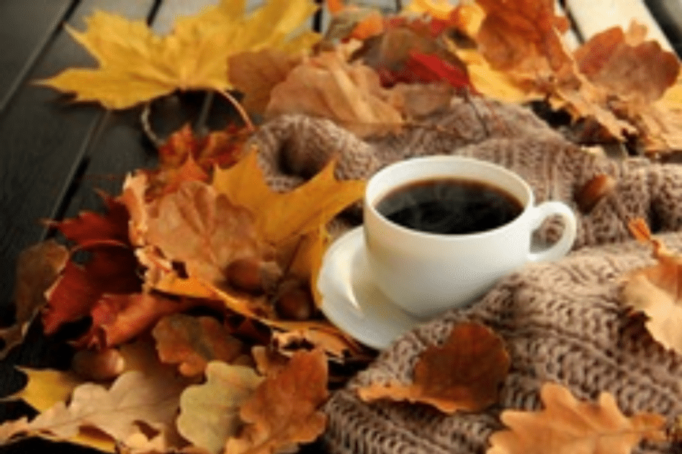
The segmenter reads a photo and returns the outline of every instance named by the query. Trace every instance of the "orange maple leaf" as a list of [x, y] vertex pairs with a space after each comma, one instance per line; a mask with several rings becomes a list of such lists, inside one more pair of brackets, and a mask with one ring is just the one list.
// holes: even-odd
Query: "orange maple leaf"
[[477, 323], [462, 323], [454, 326], [447, 340], [440, 346], [430, 346], [420, 355], [414, 370], [413, 382], [409, 384], [392, 383], [384, 384], [372, 384], [358, 389], [358, 394], [363, 401], [370, 401], [384, 399], [425, 403], [433, 406], [446, 413], [453, 413], [457, 411], [480, 411], [497, 402], [499, 389], [508, 372], [510, 361], [502, 340], [488, 328]]
[[502, 411], [501, 420], [510, 429], [493, 433], [489, 440], [491, 445], [486, 454], [538, 454], [550, 452], [555, 453], [588, 454], [629, 454], [642, 439], [665, 440], [665, 418], [658, 414], [640, 413], [630, 417], [624, 416], [619, 409], [613, 396], [608, 393], [601, 393], [596, 403], [577, 401], [567, 388], [553, 383], [546, 383], [541, 390], [541, 398], [545, 406], [543, 410], [535, 412], [508, 410]]

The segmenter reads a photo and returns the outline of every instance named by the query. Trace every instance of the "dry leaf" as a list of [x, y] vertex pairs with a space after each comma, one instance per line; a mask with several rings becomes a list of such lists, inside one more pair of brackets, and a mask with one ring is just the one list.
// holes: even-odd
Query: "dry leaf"
[[226, 452], [233, 454], [272, 454], [283, 448], [289, 448], [300, 443], [313, 442], [326, 428], [326, 416], [318, 410], [328, 397], [327, 384], [327, 361], [324, 353], [320, 349], [309, 352], [297, 352], [283, 369], [276, 375], [267, 377], [251, 397], [241, 406], [240, 417], [246, 424], [238, 437], [229, 439], [226, 446]]
[[643, 313], [647, 316], [646, 327], [656, 341], [667, 348], [682, 352], [682, 294], [682, 286], [680, 280], [682, 276], [682, 257], [667, 249], [663, 243], [653, 237], [645, 221], [641, 218], [632, 221], [629, 226], [632, 233], [639, 240], [652, 246], [654, 258], [658, 261], [655, 265], [636, 270], [627, 275], [622, 297], [622, 302], [634, 311]]
[[265, 5], [249, 16], [245, 16], [245, 2], [241, 0], [223, 0], [217, 5], [211, 6], [195, 16], [177, 19], [171, 34], [164, 36], [156, 36], [144, 21], [131, 21], [114, 14], [97, 12], [87, 20], [87, 29], [84, 33], [68, 29], [72, 36], [95, 57], [99, 64], [99, 69], [69, 69], [56, 76], [41, 83], [63, 91], [76, 93], [76, 101], [98, 101], [106, 108], [123, 109], [178, 90], [222, 90], [233, 88], [228, 76], [228, 57], [247, 51], [257, 51], [269, 47], [289, 51], [308, 50], [318, 39], [318, 35], [309, 31], [298, 32], [317, 8], [310, 0], [268, 0]]
[[65, 266], [69, 257], [68, 250], [53, 240], [49, 240], [30, 247], [21, 252], [17, 260], [14, 296], [16, 324], [6, 328], [0, 328], [0, 359], [4, 358], [12, 348], [21, 343], [31, 322], [47, 301], [44, 295], [45, 291], [55, 282], [59, 273]]
[[577, 50], [574, 54], [580, 70], [590, 81], [606, 89], [610, 95], [615, 95], [624, 100], [647, 103], [657, 100], [676, 82], [679, 71], [679, 62], [674, 53], [663, 50], [657, 41], [640, 42], [641, 38], [632, 38], [632, 34], [641, 34], [637, 24], [633, 23], [630, 30], [627, 34], [619, 27], [610, 28], [594, 36]]
[[229, 77], [235, 88], [244, 94], [243, 106], [249, 113], [263, 114], [271, 98], [270, 94], [274, 87], [285, 80], [292, 69], [304, 60], [301, 56], [291, 55], [277, 49], [265, 49], [258, 52], [246, 52], [231, 57], [229, 61]]
[[224, 286], [226, 281], [224, 271], [230, 263], [237, 259], [249, 257], [260, 257], [265, 249], [256, 231], [253, 218], [247, 210], [234, 204], [226, 197], [215, 191], [210, 185], [189, 181], [181, 184], [178, 191], [163, 196], [146, 205], [147, 214], [145, 242], [160, 251], [163, 260], [173, 263], [182, 263], [188, 276], [195, 277], [214, 285]]
[[550, 452], [555, 453], [588, 454], [629, 454], [639, 443], [642, 439], [655, 440], [665, 440], [665, 418], [658, 414], [640, 413], [628, 418], [622, 414], [613, 396], [608, 393], [601, 393], [597, 403], [577, 401], [569, 390], [557, 384], [547, 383], [541, 388], [541, 398], [546, 409], [536, 412], [528, 412], [508, 410], [502, 412], [501, 421], [511, 429], [494, 433], [490, 438], [491, 447], [486, 454], [537, 454]]
[[83, 246], [78, 250], [86, 250], [90, 257], [83, 265], [70, 261], [65, 266], [61, 276], [46, 293], [48, 303], [44, 309], [42, 315], [43, 326], [46, 334], [53, 334], [65, 323], [79, 320], [90, 315], [93, 308], [104, 294], [115, 295], [122, 295], [140, 291], [141, 282], [136, 272], [137, 261], [130, 247], [127, 243], [110, 240], [103, 240], [90, 243], [87, 247]]
[[[68, 375], [55, 377], [56, 372], [50, 371], [41, 373], [31, 372], [28, 388], [15, 396], [40, 405], [41, 413], [24, 427], [17, 428], [19, 432], [8, 435], [15, 436], [24, 434], [45, 436], [52, 439], [76, 442], [99, 448], [104, 447], [113, 452], [111, 442], [103, 444], [101, 438], [76, 438], [83, 430], [93, 428], [120, 442], [141, 434], [140, 423], [153, 437], [162, 436], [167, 450], [177, 442], [174, 427], [175, 413], [179, 406], [179, 396], [188, 383], [177, 378], [171, 369], [158, 368], [152, 369], [148, 367], [146, 372], [130, 371], [120, 376], [110, 388], [90, 383], [82, 383]], [[47, 404], [56, 401], [48, 409]], [[41, 378], [38, 383], [40, 375], [50, 374]]]
[[360, 136], [366, 136], [398, 129], [402, 123], [402, 118], [399, 112], [386, 101], [387, 94], [381, 86], [378, 75], [371, 68], [359, 63], [348, 63], [339, 52], [325, 52], [299, 65], [291, 71], [285, 81], [274, 87], [271, 93], [271, 98], [266, 110], [266, 116], [273, 117], [278, 115], [298, 113], [318, 117], [327, 118], [339, 123]]
[[152, 331], [160, 360], [165, 363], [178, 364], [180, 373], [186, 376], [193, 376], [203, 373], [206, 366], [210, 361], [217, 360], [229, 363], [241, 354], [244, 349], [242, 342], [231, 336], [225, 328], [215, 319], [211, 317], [196, 317], [180, 314], [174, 314], [161, 318]]
[[488, 328], [477, 323], [462, 323], [454, 326], [448, 338], [442, 346], [428, 346], [420, 355], [414, 371], [414, 378], [411, 384], [390, 383], [386, 384], [372, 384], [358, 389], [358, 394], [362, 400], [370, 402], [380, 399], [426, 403], [433, 406], [446, 413], [453, 413], [457, 411], [480, 411], [497, 402], [499, 389], [508, 372], [510, 361], [502, 340]]
[[180, 407], [181, 411], [177, 422], [179, 432], [190, 442], [213, 453], [220, 453], [230, 437], [235, 436], [242, 424], [239, 418], [239, 410], [241, 406], [254, 392], [263, 379], [250, 367], [229, 365], [219, 361], [211, 361], [206, 368], [206, 382], [200, 385], [194, 385], [187, 388], [182, 394], [180, 401]]

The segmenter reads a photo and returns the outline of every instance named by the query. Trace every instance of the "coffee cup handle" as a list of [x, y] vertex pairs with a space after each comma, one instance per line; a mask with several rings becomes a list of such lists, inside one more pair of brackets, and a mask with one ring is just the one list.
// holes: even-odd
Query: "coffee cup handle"
[[576, 238], [577, 226], [577, 220], [573, 211], [565, 203], [556, 201], [549, 201], [540, 204], [533, 208], [535, 217], [533, 230], [539, 228], [544, 221], [550, 216], [557, 215], [561, 216], [564, 224], [564, 229], [561, 237], [557, 242], [545, 249], [538, 252], [530, 252], [528, 258], [530, 262], [551, 261], [556, 260], [565, 256], [570, 250]]

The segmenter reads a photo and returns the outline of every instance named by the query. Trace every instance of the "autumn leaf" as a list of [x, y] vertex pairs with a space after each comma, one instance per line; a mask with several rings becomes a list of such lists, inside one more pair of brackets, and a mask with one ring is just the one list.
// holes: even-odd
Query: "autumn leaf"
[[14, 296], [15, 309], [15, 324], [6, 328], [0, 328], [0, 359], [4, 358], [10, 351], [14, 347], [21, 343], [31, 322], [47, 302], [44, 293], [55, 281], [67, 262], [69, 255], [66, 248], [58, 244], [52, 239], [32, 246], [21, 252], [17, 260]]
[[628, 417], [622, 414], [613, 396], [606, 392], [601, 393], [596, 403], [577, 401], [567, 388], [553, 383], [545, 383], [541, 390], [541, 398], [545, 408], [536, 412], [527, 412], [512, 410], [504, 410], [501, 415], [501, 421], [510, 429], [493, 433], [489, 440], [491, 445], [486, 454], [538, 454], [547, 452], [585, 454], [629, 454], [643, 440], [665, 440], [665, 418], [659, 414], [641, 413]]
[[229, 63], [229, 77], [237, 90], [244, 94], [243, 105], [248, 112], [263, 115], [271, 98], [271, 92], [274, 87], [285, 80], [292, 69], [303, 61], [303, 57], [299, 55], [292, 55], [277, 49], [264, 49], [257, 52], [249, 52], [241, 53], [231, 57]]
[[358, 62], [350, 63], [338, 52], [324, 52], [308, 60], [291, 70], [285, 81], [277, 85], [272, 89], [270, 102], [265, 113], [268, 119], [278, 115], [297, 113], [329, 119], [339, 123], [360, 136], [366, 136], [398, 129], [403, 121], [399, 112], [386, 101], [387, 94], [380, 84], [379, 77], [372, 69]]
[[326, 415], [317, 409], [327, 400], [327, 360], [321, 349], [310, 352], [296, 352], [287, 365], [274, 376], [268, 376], [260, 385], [255, 392], [241, 407], [240, 418], [246, 423], [238, 436], [229, 439], [226, 445], [226, 452], [233, 454], [247, 454], [274, 453], [283, 448], [289, 448], [297, 444], [312, 442], [323, 432], [326, 426]]
[[190, 386], [182, 393], [180, 400], [180, 413], [177, 422], [179, 433], [193, 444], [216, 454], [221, 452], [229, 437], [235, 436], [242, 425], [239, 415], [240, 408], [245, 401], [252, 396], [255, 390], [263, 380], [251, 367], [229, 365], [219, 361], [211, 361], [206, 368], [206, 383]]
[[580, 70], [590, 81], [604, 88], [611, 94], [626, 100], [644, 104], [657, 100], [676, 82], [680, 65], [674, 53], [663, 50], [657, 41], [633, 40], [632, 35], [638, 33], [637, 24], [633, 23], [627, 33], [621, 27], [613, 27], [594, 36], [577, 50], [574, 55]]
[[449, 0], [413, 0], [403, 8], [402, 12], [406, 13], [427, 14], [434, 18], [444, 20], [448, 20], [452, 12], [455, 7], [451, 4]]
[[225, 328], [215, 319], [211, 317], [197, 317], [181, 314], [173, 314], [160, 319], [153, 329], [152, 334], [156, 340], [156, 346], [161, 362], [172, 364], [179, 364], [179, 372], [186, 376], [193, 376], [203, 373], [207, 365], [211, 361], [217, 360], [229, 363], [242, 353], [244, 346], [241, 341], [231, 336]]
[[[22, 400], [39, 412], [43, 412], [67, 400], [75, 388], [85, 383], [72, 372], [46, 369], [42, 370], [25, 368], [19, 368], [28, 378], [27, 386], [9, 398], [13, 400]], [[107, 452], [115, 453], [115, 443], [111, 438], [93, 431], [81, 430], [74, 436], [69, 438], [69, 442]], [[15, 421], [6, 421], [0, 425], [0, 445], [29, 433], [33, 431], [31, 424], [26, 417]]]
[[247, 209], [252, 213], [257, 230], [268, 243], [278, 245], [317, 229], [328, 222], [342, 210], [362, 197], [366, 183], [360, 180], [350, 181], [339, 181], [334, 177], [335, 161], [328, 163], [324, 169], [304, 184], [288, 192], [280, 193], [273, 192], [266, 184], [262, 171], [258, 165], [258, 153], [251, 151], [235, 165], [227, 169], [217, 169], [213, 181], [213, 186], [219, 194], [224, 194], [234, 204]]
[[73, 343], [78, 347], [101, 348], [116, 346], [128, 341], [154, 326], [156, 322], [166, 315], [182, 312], [200, 304], [200, 302], [193, 300], [185, 300], [177, 301], [155, 293], [130, 293], [117, 295], [104, 295], [95, 302], [89, 313], [92, 320], [90, 329]]
[[137, 261], [129, 245], [123, 242], [102, 240], [91, 243], [77, 249], [89, 253], [90, 257], [83, 265], [72, 260], [67, 262], [60, 276], [46, 293], [48, 302], [42, 313], [43, 328], [46, 334], [53, 334], [65, 323], [79, 320], [89, 315], [92, 309], [103, 294], [121, 295], [139, 291], [141, 287], [141, 281], [136, 273]]
[[497, 402], [499, 389], [508, 372], [510, 361], [502, 340], [488, 328], [477, 323], [462, 323], [454, 326], [447, 340], [440, 346], [431, 345], [421, 353], [415, 366], [413, 382], [409, 384], [394, 383], [382, 384], [371, 384], [356, 390], [361, 399], [367, 402], [383, 399], [425, 403], [433, 406], [446, 413], [453, 413], [457, 411], [480, 411]]
[[[178, 442], [174, 427], [175, 413], [179, 406], [179, 395], [188, 384], [184, 380], [175, 376], [172, 369], [159, 367], [155, 368], [146, 367], [145, 371], [130, 371], [123, 374], [109, 387], [91, 383], [82, 383], [66, 375], [54, 378], [56, 372], [48, 371], [49, 377], [44, 377], [39, 383], [29, 384], [33, 391], [28, 390], [18, 394], [17, 397], [39, 402], [41, 413], [23, 427], [17, 427], [15, 433], [5, 433], [11, 437], [27, 435], [36, 435], [64, 441], [77, 441], [76, 437], [81, 431], [93, 428], [119, 442], [142, 437], [148, 440], [159, 435], [165, 442], [167, 449]], [[59, 400], [48, 408], [44, 408], [49, 400]], [[37, 382], [38, 375], [32, 373], [30, 378]], [[47, 400], [39, 396], [49, 396]], [[7, 437], [1, 442], [8, 442]], [[142, 426], [146, 432], [141, 431]]]
[[145, 242], [160, 251], [161, 258], [169, 262], [182, 263], [188, 275], [201, 279], [213, 285], [224, 286], [226, 278], [224, 272], [228, 265], [235, 260], [248, 257], [261, 257], [266, 249], [258, 235], [252, 215], [244, 208], [236, 205], [226, 196], [218, 192], [210, 185], [199, 182], [188, 181], [181, 184], [177, 191], [163, 196], [148, 203], [146, 207], [147, 212]]
[[291, 52], [308, 50], [319, 38], [315, 33], [301, 30], [317, 7], [310, 0], [270, 0], [247, 18], [244, 0], [223, 0], [217, 5], [211, 6], [195, 16], [178, 19], [171, 34], [157, 37], [143, 21], [131, 21], [117, 15], [99, 11], [87, 19], [87, 31], [81, 32], [67, 28], [74, 39], [93, 55], [99, 64], [98, 69], [68, 69], [56, 76], [41, 83], [59, 90], [75, 93], [77, 101], [97, 101], [109, 109], [124, 109], [177, 90], [224, 90], [234, 88], [228, 77], [228, 58], [242, 52], [273, 48]]
[[653, 250], [653, 256], [657, 260], [657, 264], [636, 270], [626, 275], [622, 296], [622, 302], [636, 313], [642, 313], [647, 316], [646, 327], [656, 341], [666, 348], [672, 349], [678, 352], [682, 352], [682, 332], [679, 328], [682, 323], [682, 285], [680, 285], [680, 276], [682, 276], [682, 257], [667, 249], [662, 242], [652, 237], [651, 233], [645, 221], [641, 218], [632, 221], [629, 225], [631, 232], [639, 241], [649, 244]]

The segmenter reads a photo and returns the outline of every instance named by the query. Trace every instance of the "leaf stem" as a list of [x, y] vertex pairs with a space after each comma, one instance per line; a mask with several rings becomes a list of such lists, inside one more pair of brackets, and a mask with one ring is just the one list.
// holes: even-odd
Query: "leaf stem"
[[243, 107], [239, 101], [227, 91], [221, 90], [217, 90], [217, 92], [232, 104], [238, 112], [245, 124], [247, 128], [250, 132], [255, 132], [256, 129], [248, 114]]

